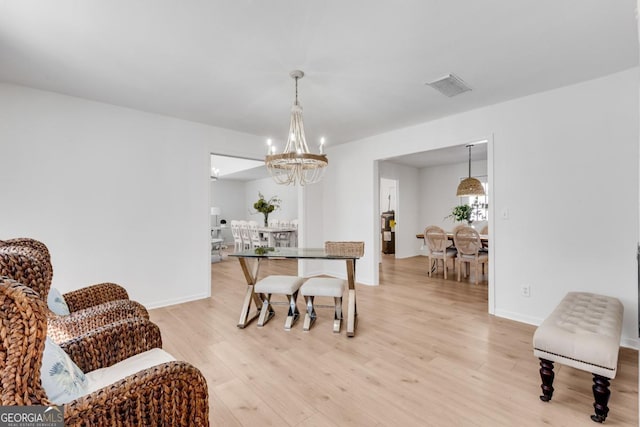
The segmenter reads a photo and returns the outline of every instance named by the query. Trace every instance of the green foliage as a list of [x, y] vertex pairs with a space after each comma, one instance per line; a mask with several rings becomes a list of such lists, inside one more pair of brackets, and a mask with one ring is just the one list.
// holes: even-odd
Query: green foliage
[[471, 217], [473, 207], [467, 204], [459, 205], [454, 207], [450, 215], [445, 218], [451, 218], [457, 221], [469, 221]]
[[253, 206], [256, 211], [267, 215], [280, 207], [281, 201], [277, 196], [273, 196], [268, 200], [265, 199], [263, 195], [259, 191], [259, 199], [255, 202]]

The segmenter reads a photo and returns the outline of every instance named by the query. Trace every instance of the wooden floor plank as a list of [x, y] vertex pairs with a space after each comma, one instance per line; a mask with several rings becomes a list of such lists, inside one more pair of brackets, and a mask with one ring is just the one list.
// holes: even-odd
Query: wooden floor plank
[[[261, 329], [253, 322], [245, 330], [236, 327], [246, 286], [239, 262], [231, 257], [212, 265], [212, 296], [208, 299], [152, 310], [150, 318], [161, 327], [164, 348], [178, 358], [192, 363], [204, 373], [209, 387], [212, 425], [239, 426], [269, 425], [288, 426], [519, 426], [593, 426], [589, 416], [592, 412], [591, 377], [589, 373], [556, 364], [555, 395], [550, 403], [540, 402], [539, 364], [532, 351], [533, 326], [488, 315], [486, 275], [478, 286], [467, 280], [443, 279], [442, 271], [430, 278], [426, 275], [426, 258], [420, 257], [398, 260], [385, 256], [380, 270], [381, 286], [375, 287], [358, 285], [358, 325], [355, 338], [346, 338], [344, 323], [341, 334], [332, 333], [332, 310], [319, 308], [317, 321], [309, 332], [303, 332], [301, 320], [289, 332], [283, 329], [287, 306], [276, 305], [274, 318]], [[608, 425], [638, 426], [638, 354], [635, 350], [621, 349], [618, 375], [612, 382]], [[272, 274], [296, 275], [297, 263], [290, 260], [270, 260], [262, 263], [260, 277]], [[299, 310], [304, 311], [303, 299], [298, 299]]]

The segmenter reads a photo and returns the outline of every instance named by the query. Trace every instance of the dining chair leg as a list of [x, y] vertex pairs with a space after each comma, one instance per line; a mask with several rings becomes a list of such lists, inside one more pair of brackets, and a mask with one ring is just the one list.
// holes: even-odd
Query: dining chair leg
[[475, 263], [474, 270], [474, 274], [475, 284], [478, 285], [479, 279], [478, 280], [479, 268], [477, 260]]
[[460, 260], [456, 258], [457, 270], [457, 281], [460, 282], [461, 278], [461, 265]]
[[306, 296], [306, 308], [307, 306], [303, 327], [303, 331], [309, 331], [316, 319], [317, 315], [316, 315], [313, 303], [314, 303], [314, 296]]
[[433, 264], [432, 263], [432, 259], [431, 255], [429, 255], [428, 268], [428, 277], [431, 277], [432, 275]]
[[447, 258], [445, 255], [443, 258], [444, 280], [445, 279], [446, 281], [447, 277], [447, 271], [448, 269]]

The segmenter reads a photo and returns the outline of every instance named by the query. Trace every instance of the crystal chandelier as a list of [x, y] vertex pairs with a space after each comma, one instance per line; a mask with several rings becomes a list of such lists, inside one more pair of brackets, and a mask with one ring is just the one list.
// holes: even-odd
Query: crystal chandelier
[[328, 159], [323, 152], [324, 138], [320, 142], [320, 154], [314, 154], [309, 151], [305, 137], [302, 113], [303, 109], [298, 101], [298, 80], [304, 76], [304, 72], [299, 70], [290, 71], [290, 75], [295, 81], [295, 101], [292, 108], [289, 135], [284, 151], [280, 154], [275, 154], [275, 147], [268, 141], [268, 151], [265, 161], [266, 166], [276, 183], [283, 184], [305, 185], [318, 182], [322, 177], [328, 164]]
[[469, 152], [469, 176], [460, 182], [457, 188], [456, 196], [460, 197], [469, 196], [484, 196], [485, 194], [484, 188], [479, 180], [475, 178], [471, 177], [471, 150], [472, 144], [467, 145]]

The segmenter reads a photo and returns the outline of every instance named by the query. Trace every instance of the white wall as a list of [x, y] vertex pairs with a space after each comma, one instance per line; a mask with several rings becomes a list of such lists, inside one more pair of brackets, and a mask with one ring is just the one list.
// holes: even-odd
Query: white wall
[[259, 198], [258, 193], [262, 193], [266, 200], [276, 195], [282, 202], [280, 208], [269, 214], [269, 219], [288, 220], [298, 219], [298, 200], [297, 187], [292, 185], [282, 185], [278, 184], [270, 177], [257, 180], [245, 182], [244, 205], [245, 203], [245, 218], [256, 221], [262, 225], [265, 216], [261, 213], [256, 213], [252, 206]]
[[[211, 182], [210, 188], [211, 190], [211, 205], [221, 208], [221, 214], [217, 220], [225, 219], [229, 225], [231, 220], [243, 220], [247, 219], [247, 207], [245, 203], [245, 182], [232, 180], [220, 180]], [[212, 224], [214, 219], [212, 216]]]
[[244, 157], [256, 157], [263, 154], [263, 141], [257, 137], [167, 117], [8, 84], [0, 84], [0, 180], [3, 184], [0, 188], [0, 238], [26, 236], [41, 240], [50, 247], [54, 269], [54, 286], [64, 291], [103, 281], [119, 282], [129, 290], [131, 298], [151, 307], [209, 296], [211, 287], [209, 225], [209, 153], [217, 152]]
[[[492, 229], [492, 280], [494, 288], [489, 294], [497, 315], [534, 324], [541, 322], [569, 290], [581, 290], [611, 295], [620, 298], [625, 307], [623, 343], [638, 346], [637, 307], [638, 301], [636, 247], [638, 236], [638, 69], [634, 68], [602, 78], [480, 109], [327, 149], [332, 166], [324, 181], [324, 202], [337, 208], [325, 211], [326, 236], [365, 241], [365, 257], [359, 261], [357, 280], [362, 283], [378, 283], [378, 267], [369, 248], [375, 248], [378, 235], [377, 204], [376, 160], [485, 139], [492, 141], [488, 162], [489, 175], [493, 177], [490, 209], [499, 213], [508, 208], [511, 217], [507, 220], [489, 218]], [[520, 296], [521, 284], [531, 285], [531, 298]]]

